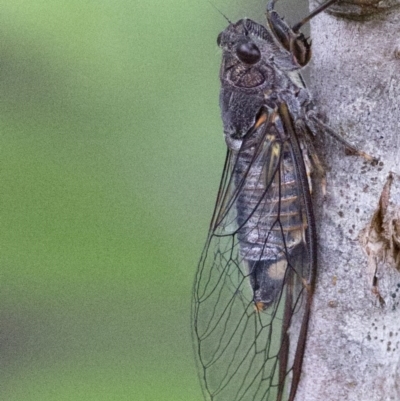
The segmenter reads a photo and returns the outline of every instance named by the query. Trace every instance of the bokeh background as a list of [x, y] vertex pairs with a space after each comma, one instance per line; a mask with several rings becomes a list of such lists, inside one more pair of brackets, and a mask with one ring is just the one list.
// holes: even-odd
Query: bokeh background
[[[228, 23], [207, 0], [164, 1], [92, 0], [13, 0], [0, 2], [0, 168], [1, 184], [0, 207], [0, 399], [10, 401], [82, 400], [201, 401], [202, 397], [196, 373], [190, 335], [190, 308], [192, 283], [212, 212], [225, 153], [218, 104], [220, 55], [215, 38]], [[213, 4], [234, 21], [245, 16], [262, 21], [266, 1], [214, 0]], [[288, 16], [297, 4], [284, 4]]]

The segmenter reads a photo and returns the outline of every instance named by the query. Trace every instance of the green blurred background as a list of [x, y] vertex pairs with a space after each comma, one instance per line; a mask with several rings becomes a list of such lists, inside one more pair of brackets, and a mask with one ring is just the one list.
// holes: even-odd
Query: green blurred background
[[[228, 22], [205, 0], [171, 1], [98, 1], [14, 0], [0, 2], [0, 122], [1, 144], [0, 167], [1, 180], [0, 359], [0, 399], [9, 401], [54, 400], [126, 400], [201, 401], [202, 397], [196, 374], [191, 344], [190, 325], [191, 288], [197, 262], [206, 236], [225, 154], [218, 104], [220, 56], [215, 39]], [[211, 2], [232, 20], [247, 16], [262, 21], [265, 1], [218, 0]]]

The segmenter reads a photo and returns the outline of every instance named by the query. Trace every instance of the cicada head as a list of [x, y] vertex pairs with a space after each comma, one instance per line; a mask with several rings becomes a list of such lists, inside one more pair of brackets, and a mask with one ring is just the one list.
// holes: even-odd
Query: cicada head
[[274, 93], [273, 88], [278, 85], [276, 68], [271, 60], [280, 52], [273, 38], [266, 28], [249, 19], [244, 19], [230, 25], [218, 36], [217, 43], [223, 52], [220, 74], [221, 86], [220, 101], [225, 137], [228, 147], [233, 150], [238, 150], [246, 133], [254, 126], [258, 114], [265, 101], [265, 93]]
[[[283, 22], [275, 12], [271, 11], [271, 20], [275, 28], [267, 28], [249, 19], [243, 19], [231, 24], [218, 36], [217, 43], [223, 52], [220, 74], [221, 85], [220, 104], [226, 142], [229, 148], [236, 151], [240, 148], [244, 137], [255, 125], [261, 109], [264, 105], [273, 111], [277, 106], [280, 91], [285, 90], [293, 84], [287, 73], [297, 70], [307, 63], [310, 56], [309, 45], [302, 35], [297, 35], [296, 39], [290, 40], [296, 35]], [[287, 46], [300, 49], [292, 52]], [[293, 53], [298, 54], [295, 58]]]

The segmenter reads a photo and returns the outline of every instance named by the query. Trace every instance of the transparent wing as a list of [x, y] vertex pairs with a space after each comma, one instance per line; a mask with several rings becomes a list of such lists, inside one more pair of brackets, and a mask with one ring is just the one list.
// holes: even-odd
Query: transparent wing
[[306, 173], [299, 146], [287, 108], [284, 104], [274, 115], [270, 115], [266, 121], [247, 135], [238, 154], [228, 152], [209, 235], [198, 267], [193, 293], [192, 313], [193, 333], [199, 371], [206, 400], [218, 401], [267, 401], [293, 400], [297, 388], [304, 350], [315, 267], [313, 223]]

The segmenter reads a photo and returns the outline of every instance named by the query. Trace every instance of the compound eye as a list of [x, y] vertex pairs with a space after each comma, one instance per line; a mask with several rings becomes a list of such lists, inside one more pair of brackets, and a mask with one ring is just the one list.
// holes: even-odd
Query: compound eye
[[236, 53], [239, 59], [243, 62], [247, 64], [255, 64], [260, 60], [261, 56], [260, 50], [258, 48], [253, 42], [248, 41], [237, 44]]

